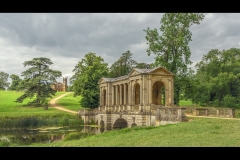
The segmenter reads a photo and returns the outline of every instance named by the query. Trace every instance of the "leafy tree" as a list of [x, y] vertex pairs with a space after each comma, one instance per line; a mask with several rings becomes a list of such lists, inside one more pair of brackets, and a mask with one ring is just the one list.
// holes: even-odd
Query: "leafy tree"
[[122, 53], [122, 55], [116, 62], [111, 65], [110, 70], [110, 74], [109, 72], [110, 77], [114, 78], [117, 77], [123, 76], [128, 74], [131, 70], [133, 68], [136, 66], [137, 62], [132, 59], [132, 55], [133, 55], [129, 50], [124, 53]]
[[73, 92], [73, 86], [71, 85], [70, 84], [67, 88], [68, 93], [69, 92]]
[[0, 73], [0, 90], [4, 90], [8, 87], [10, 83], [8, 81], [9, 74], [2, 71]]
[[134, 68], [138, 68], [142, 69], [147, 68], [151, 68], [154, 66], [151, 64], [143, 63], [139, 63], [132, 59], [132, 55], [133, 55], [129, 50], [122, 54], [122, 55], [116, 62], [111, 65], [110, 70], [109, 76], [112, 78], [114, 78], [126, 75]]
[[149, 68], [153, 68], [154, 66], [154, 64], [141, 63], [137, 63], [135, 67], [135, 68], [144, 69]]
[[163, 16], [160, 22], [161, 25], [160, 30], [162, 33], [162, 35], [159, 34], [156, 28], [152, 30], [149, 27], [143, 31], [147, 32], [146, 33], [146, 38], [148, 46], [147, 51], [149, 56], [151, 54], [156, 54], [155, 61], [155, 66], [162, 66], [166, 68], [176, 75], [174, 82], [174, 102], [177, 106], [179, 103], [180, 93], [183, 83], [186, 83], [185, 76], [188, 75], [188, 70], [187, 66], [192, 63], [189, 59], [191, 54], [189, 46], [189, 42], [191, 41], [191, 36], [192, 34], [188, 28], [194, 24], [199, 24], [202, 19], [203, 21], [204, 15], [200, 13], [167, 13], [163, 15]]
[[99, 56], [96, 56], [96, 53], [88, 52], [90, 53], [86, 54], [82, 60], [78, 62], [78, 63], [73, 70], [74, 74], [70, 79], [70, 83], [71, 83], [73, 88], [72, 88], [74, 92], [74, 96], [81, 95], [82, 99], [80, 100], [80, 104], [82, 107], [93, 108], [97, 108], [99, 105], [99, 88], [98, 81], [103, 77], [107, 77], [108, 75], [108, 64], [104, 62], [104, 59]]
[[61, 77], [62, 73], [59, 71], [50, 69], [49, 66], [54, 63], [52, 63], [50, 59], [42, 57], [38, 57], [40, 58], [33, 58], [33, 60], [23, 62], [24, 67], [29, 66], [31, 67], [25, 71], [21, 74], [24, 78], [17, 89], [18, 91], [23, 90], [24, 94], [17, 98], [16, 102], [22, 103], [25, 98], [36, 98], [31, 102], [28, 103], [30, 104], [40, 106], [44, 106], [46, 110], [47, 109], [47, 105], [48, 103], [47, 98], [51, 98], [54, 94], [55, 95], [56, 91], [51, 88], [51, 84], [57, 81], [56, 80], [56, 79]]
[[201, 61], [196, 64], [197, 72], [195, 78], [196, 87], [196, 91], [192, 96], [192, 101], [196, 103], [200, 103], [201, 105], [205, 105], [221, 107], [222, 106], [235, 108], [240, 105], [240, 49], [230, 48], [232, 49], [219, 51], [218, 49], [214, 49], [208, 52], [208, 54], [204, 55]]
[[19, 84], [19, 83], [23, 80], [19, 78], [21, 77], [17, 76], [19, 75], [13, 74], [11, 75], [10, 76], [11, 80], [12, 78], [12, 82], [9, 88], [7, 89], [12, 90], [17, 90], [17, 88]]

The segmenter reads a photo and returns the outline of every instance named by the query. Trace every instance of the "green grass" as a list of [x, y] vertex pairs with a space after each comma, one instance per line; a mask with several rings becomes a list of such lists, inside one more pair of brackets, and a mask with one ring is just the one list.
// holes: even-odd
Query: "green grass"
[[63, 97], [56, 102], [56, 103], [65, 108], [70, 110], [77, 111], [81, 108], [82, 108], [80, 105], [80, 101], [82, 97], [80, 96], [73, 97], [73, 93], [69, 94]]
[[179, 103], [180, 106], [192, 106], [193, 104], [191, 100], [180, 100]]
[[[70, 115], [71, 113], [64, 112], [51, 107], [48, 108], [48, 110], [44, 110], [43, 107], [38, 107], [28, 106], [27, 103], [32, 100], [30, 99], [29, 98], [23, 101], [23, 103], [18, 103], [14, 102], [17, 98], [23, 94], [23, 92], [9, 91], [0, 91], [0, 117], [13, 117], [32, 116], [50, 116], [57, 115], [61, 116], [62, 115]], [[56, 97], [65, 93], [67, 92], [57, 92], [55, 96]]]
[[207, 118], [194, 118], [196, 117], [189, 119], [191, 121], [177, 124], [171, 124], [154, 127], [144, 127], [128, 128], [120, 130], [116, 130], [100, 134], [87, 137], [82, 139], [76, 140], [65, 141], [57, 142], [46, 144], [32, 144], [29, 146], [42, 147], [53, 147], [51, 146], [60, 147], [163, 147], [161, 146], [170, 147], [221, 147], [219, 146], [228, 147], [233, 146], [240, 147], [240, 124], [239, 126], [240, 119], [234, 120], [221, 119]]
[[[112, 147], [159, 147], [163, 146], [172, 147], [179, 147], [183, 146], [188, 147], [195, 147], [199, 146], [203, 147], [208, 146], [217, 147], [240, 146], [240, 119], [229, 120], [225, 119], [203, 118], [193, 117], [195, 118], [188, 118], [190, 122], [185, 122], [177, 124], [172, 124], [154, 127], [143, 127], [129, 128], [102, 133], [103, 134], [94, 135], [84, 138], [80, 135], [73, 134], [66, 140], [59, 142], [40, 144], [32, 144], [27, 146], [38, 147], [50, 147], [54, 146], [58, 147], [105, 147], [103, 146]], [[47, 111], [40, 107], [32, 107], [26, 105], [29, 100], [25, 101], [22, 104], [13, 102], [17, 97], [24, 93], [12, 91], [0, 91], [0, 118], [9, 117], [39, 116], [56, 116], [73, 115], [70, 113], [64, 112], [50, 107]], [[79, 110], [79, 99], [76, 97], [72, 97], [72, 93], [58, 102], [62, 106], [72, 110]], [[3, 146], [12, 145], [9, 142], [1, 141]], [[57, 92], [56, 96], [60, 96], [66, 92]], [[62, 119], [62, 123], [67, 123], [67, 117]], [[188, 102], [181, 102], [182, 105], [191, 104]], [[68, 140], [70, 139], [79, 139], [77, 140]]]

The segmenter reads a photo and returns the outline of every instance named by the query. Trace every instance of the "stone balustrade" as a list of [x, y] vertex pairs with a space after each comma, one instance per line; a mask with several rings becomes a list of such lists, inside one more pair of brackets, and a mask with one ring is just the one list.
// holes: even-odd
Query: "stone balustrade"
[[186, 114], [188, 114], [196, 116], [203, 116], [220, 117], [235, 117], [235, 109], [229, 108], [207, 108], [203, 107], [199, 108], [193, 107], [186, 107]]

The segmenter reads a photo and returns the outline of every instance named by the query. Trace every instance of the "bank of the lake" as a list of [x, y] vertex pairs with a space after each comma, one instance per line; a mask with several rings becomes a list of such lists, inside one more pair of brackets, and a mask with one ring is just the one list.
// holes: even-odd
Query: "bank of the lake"
[[[80, 117], [77, 116], [77, 114], [74, 114], [60, 110], [50, 106], [49, 105], [48, 110], [44, 110], [43, 107], [30, 106], [26, 104], [32, 99], [27, 99], [22, 103], [18, 103], [14, 102], [17, 98], [23, 94], [23, 92], [9, 91], [0, 91], [0, 120], [1, 118], [0, 125], [0, 146], [7, 146], [11, 145], [10, 141], [13, 139], [13, 134], [10, 134], [12, 131], [17, 133], [21, 130], [26, 133], [37, 128], [52, 127], [65, 127], [65, 126], [78, 128], [80, 126], [84, 124]], [[56, 95], [52, 99], [60, 96], [67, 93], [65, 92], [56, 92]], [[40, 136], [43, 137], [50, 137], [48, 135]], [[28, 137], [28, 133], [22, 136]], [[7, 133], [11, 135], [8, 137]], [[78, 103], [76, 98], [75, 102]], [[15, 141], [13, 144], [16, 144]]]
[[171, 124], [154, 127], [147, 127], [127, 128], [119, 130], [106, 132], [81, 139], [77, 140], [62, 141], [58, 142], [54, 142], [50, 144], [30, 144], [31, 147], [92, 147], [157, 147], [218, 147], [240, 147], [240, 135], [239, 133], [240, 129], [239, 122], [240, 124], [240, 119], [226, 119], [208, 118], [188, 117], [189, 122], [185, 122], [176, 124]]

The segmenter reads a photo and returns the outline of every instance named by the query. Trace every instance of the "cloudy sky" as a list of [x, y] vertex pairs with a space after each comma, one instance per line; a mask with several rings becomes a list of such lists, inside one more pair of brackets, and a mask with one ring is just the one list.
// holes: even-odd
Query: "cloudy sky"
[[[138, 62], [153, 63], [155, 55], [148, 56], [146, 51], [147, 47], [145, 36], [146, 34], [143, 30], [149, 27], [152, 29], [157, 28], [159, 31], [161, 18], [164, 13], [0, 13], [0, 70], [9, 74], [16, 74], [20, 76], [22, 72], [27, 69], [23, 66], [23, 62], [38, 57], [45, 57], [50, 58], [53, 63], [49, 68], [61, 71], [63, 76], [69, 79], [73, 74], [74, 67], [88, 52], [93, 52], [100, 56], [110, 65], [116, 61], [123, 53], [129, 50], [133, 53], [133, 59]], [[204, 13], [206, 18], [198, 25], [194, 25], [190, 27], [192, 34], [192, 40], [189, 45], [192, 53], [190, 58], [194, 65], [201, 60], [203, 54], [207, 54], [212, 49], [228, 49], [233, 47], [240, 48], [240, 13]]]

